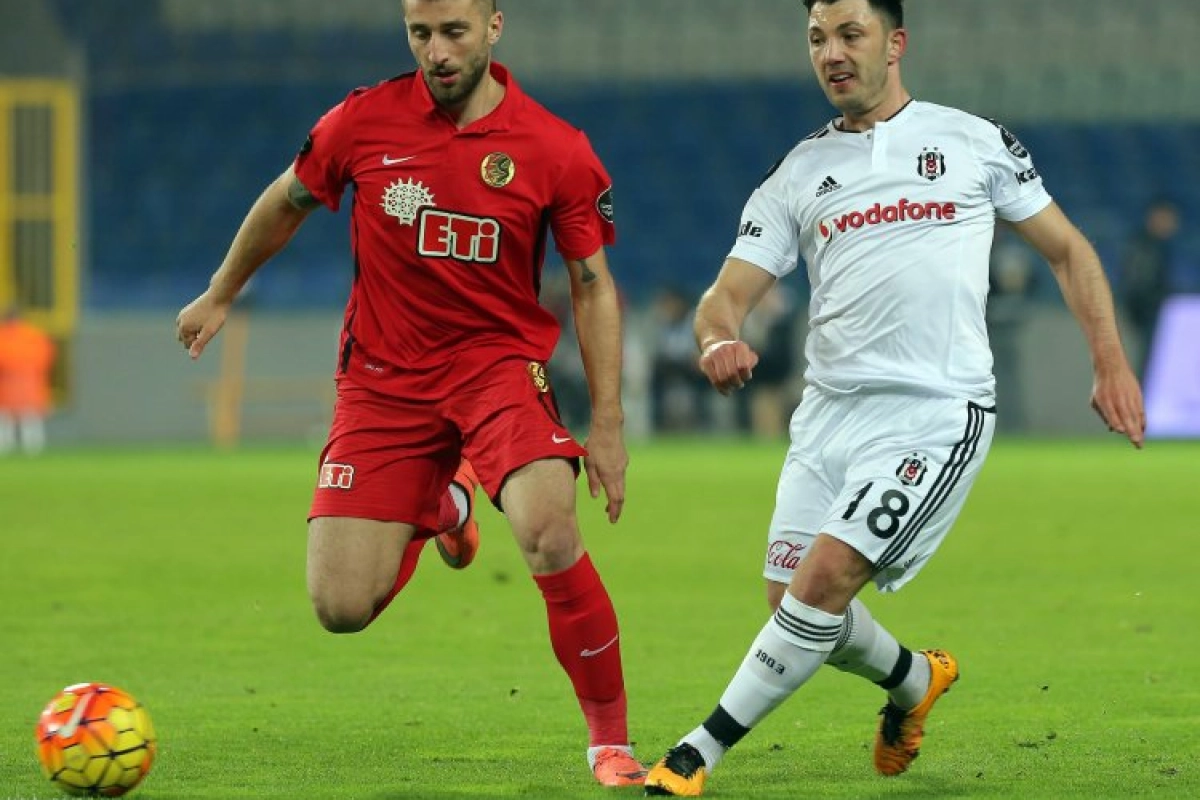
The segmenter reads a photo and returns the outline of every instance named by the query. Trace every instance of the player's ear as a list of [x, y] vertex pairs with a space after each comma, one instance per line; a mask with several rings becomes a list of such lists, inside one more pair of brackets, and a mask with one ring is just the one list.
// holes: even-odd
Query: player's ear
[[497, 11], [490, 17], [488, 28], [488, 41], [490, 46], [495, 46], [501, 38], [503, 26], [503, 16], [501, 12]]
[[898, 28], [891, 31], [889, 35], [888, 61], [889, 65], [896, 63], [901, 59], [905, 52], [907, 47], [907, 30], [903, 28]]

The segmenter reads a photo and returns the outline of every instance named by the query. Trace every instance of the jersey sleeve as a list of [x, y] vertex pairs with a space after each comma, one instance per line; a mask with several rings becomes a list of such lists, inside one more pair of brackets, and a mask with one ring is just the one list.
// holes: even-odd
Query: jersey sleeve
[[550, 221], [551, 229], [557, 250], [565, 260], [576, 260], [591, 256], [604, 246], [613, 244], [616, 239], [611, 179], [584, 134], [579, 133], [580, 139], [561, 178], [555, 191]]
[[989, 193], [998, 216], [1010, 222], [1018, 222], [1027, 219], [1047, 207], [1052, 202], [1029, 152], [1010, 131], [997, 122], [989, 120], [995, 128], [985, 132], [983, 166]]
[[799, 232], [791, 212], [788, 198], [786, 170], [777, 165], [750, 196], [744, 207], [734, 245], [728, 255], [755, 265], [779, 278], [796, 269], [799, 248]]
[[298, 154], [293, 165], [296, 176], [315, 198], [333, 211], [338, 210], [345, 188], [350, 182], [348, 151], [349, 147], [347, 99], [324, 114], [313, 127]]

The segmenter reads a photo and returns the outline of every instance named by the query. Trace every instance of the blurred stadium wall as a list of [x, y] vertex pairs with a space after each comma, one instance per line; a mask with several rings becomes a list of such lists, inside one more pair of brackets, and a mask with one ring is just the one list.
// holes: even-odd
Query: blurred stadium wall
[[[287, 438], [321, 434], [326, 419], [337, 328], [350, 274], [345, 214], [318, 213], [252, 285], [243, 324], [195, 365], [186, 360], [173, 337], [174, 314], [206, 283], [253, 198], [286, 165], [314, 120], [350, 90], [411, 68], [396, 0], [0, 0], [0, 108], [5, 114], [0, 153], [14, 169], [0, 169], [0, 303], [16, 301], [50, 324], [66, 345], [59, 411], [50, 426], [51, 444]], [[543, 103], [586, 130], [615, 178], [620, 239], [610, 255], [631, 304], [630, 403], [633, 432], [646, 432], [644, 306], [665, 283], [697, 291], [710, 281], [732, 240], [741, 205], [767, 167], [833, 113], [813, 83], [805, 49], [801, 0], [500, 0], [508, 25], [498, 55]], [[1094, 241], [1110, 268], [1149, 199], [1166, 193], [1184, 210], [1186, 258], [1173, 266], [1172, 283], [1178, 292], [1200, 292], [1198, 217], [1200, 213], [1200, 2], [1186, 0], [908, 0], [911, 51], [905, 62], [907, 83], [917, 96], [1002, 120], [1028, 145], [1053, 194]], [[1047, 434], [1098, 433], [1085, 405], [1090, 382], [1085, 347], [1044, 269], [1038, 296], [1019, 337], [1020, 372], [1030, 431]], [[45, 162], [39, 178], [18, 186], [22, 165]]]

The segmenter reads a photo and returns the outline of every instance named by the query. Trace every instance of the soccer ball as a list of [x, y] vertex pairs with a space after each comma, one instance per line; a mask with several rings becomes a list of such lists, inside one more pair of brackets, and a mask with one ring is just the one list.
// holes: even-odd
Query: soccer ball
[[129, 694], [112, 686], [96, 683], [82, 683], [67, 687], [54, 697], [41, 713], [36, 729], [37, 749], [43, 772], [55, 786], [71, 795], [90, 797], [115, 797], [123, 795], [138, 785], [150, 770], [157, 748], [157, 740], [150, 717], [142, 705]]

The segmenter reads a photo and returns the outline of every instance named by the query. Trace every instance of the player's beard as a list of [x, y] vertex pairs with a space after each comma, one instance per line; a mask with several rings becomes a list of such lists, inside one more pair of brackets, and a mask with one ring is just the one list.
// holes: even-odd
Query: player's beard
[[465, 104], [478, 87], [487, 71], [489, 64], [489, 55], [487, 51], [483, 51], [470, 59], [458, 72], [458, 80], [453, 86], [445, 86], [437, 81], [437, 71], [431, 71], [426, 74], [426, 82], [435, 99], [443, 106], [453, 107]]

